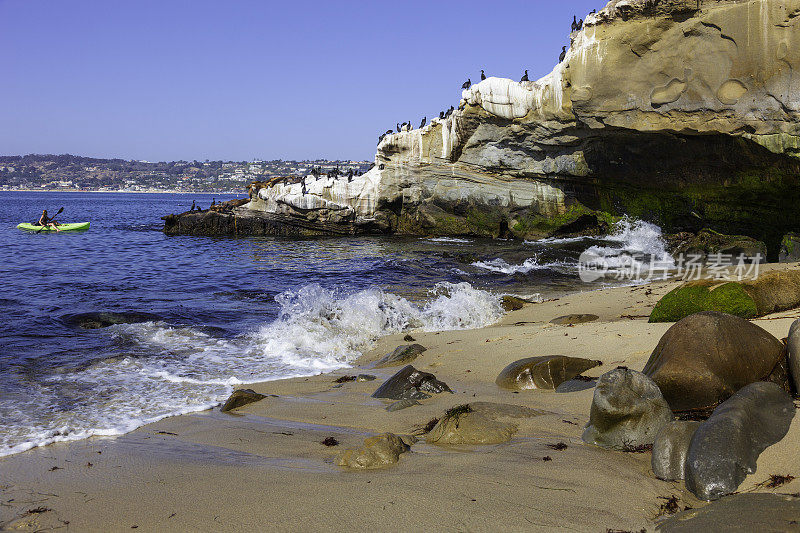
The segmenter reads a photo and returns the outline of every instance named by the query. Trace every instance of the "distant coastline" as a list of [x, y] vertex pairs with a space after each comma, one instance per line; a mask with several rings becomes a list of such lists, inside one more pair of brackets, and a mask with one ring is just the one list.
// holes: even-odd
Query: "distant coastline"
[[18, 188], [12, 189], [0, 189], [0, 192], [31, 192], [54, 193], [98, 193], [102, 194], [107, 193], [145, 194], [191, 194], [214, 195], [244, 195], [245, 191], [197, 191], [187, 190], [167, 189], [161, 190], [157, 189], [139, 190], [97, 190], [75, 189], [40, 189]]

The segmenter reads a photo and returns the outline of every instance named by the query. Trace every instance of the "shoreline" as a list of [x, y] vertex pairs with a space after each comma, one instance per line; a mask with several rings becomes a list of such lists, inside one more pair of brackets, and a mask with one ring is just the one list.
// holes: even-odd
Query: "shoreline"
[[[481, 329], [409, 333], [428, 350], [412, 363], [418, 369], [435, 374], [456, 392], [439, 394], [403, 411], [386, 412], [386, 402], [369, 397], [380, 384], [402, 367], [373, 369], [372, 362], [404, 343], [403, 333], [382, 337], [348, 369], [312, 376], [243, 385], [268, 397], [227, 414], [214, 409], [166, 418], [121, 436], [53, 444], [0, 458], [0, 490], [6, 506], [0, 507], [0, 525], [36, 529], [68, 524], [79, 531], [188, 529], [257, 530], [268, 523], [278, 530], [392, 529], [398, 524], [422, 524], [433, 530], [590, 530], [651, 528], [666, 497], [677, 496], [682, 506], [703, 507], [681, 484], [656, 480], [650, 472], [649, 455], [608, 451], [581, 443], [580, 434], [589, 414], [593, 389], [567, 393], [538, 390], [515, 392], [499, 389], [493, 380], [508, 362], [536, 355], [564, 354], [601, 360], [604, 365], [585, 374], [597, 376], [620, 364], [639, 370], [669, 324], [648, 324], [646, 316], [657, 300], [678, 282], [670, 281], [572, 294], [509, 312], [497, 323]], [[334, 464], [341, 450], [360, 445], [365, 437], [388, 431], [404, 435], [456, 405], [476, 401], [514, 404], [545, 411], [544, 415], [519, 421], [519, 432], [507, 444], [446, 448], [419, 442], [391, 468], [349, 472]], [[796, 474], [793, 459], [800, 451], [800, 421], [795, 419], [787, 437], [761, 454], [756, 473], [748, 477], [739, 491], [777, 492], [755, 486], [773, 474]], [[782, 339], [799, 311], [792, 310], [753, 321]], [[576, 313], [598, 314], [599, 320], [569, 327], [549, 324], [554, 317]], [[336, 377], [359, 373], [375, 374], [376, 381], [335, 384]], [[800, 481], [793, 481], [777, 490], [790, 493], [800, 491]], [[340, 445], [328, 448], [320, 443], [331, 435]], [[557, 451], [548, 446], [561, 442], [568, 448]], [[791, 264], [771, 268], [797, 268]]]
[[109, 193], [132, 194], [190, 194], [219, 195], [245, 195], [241, 190], [233, 191], [214, 191], [210, 192], [196, 191], [168, 190], [152, 190], [142, 191], [120, 190], [91, 190], [69, 189], [46, 190], [34, 189], [10, 189], [8, 190], [0, 190], [0, 192], [30, 192], [53, 193], [80, 193], [105, 194]]

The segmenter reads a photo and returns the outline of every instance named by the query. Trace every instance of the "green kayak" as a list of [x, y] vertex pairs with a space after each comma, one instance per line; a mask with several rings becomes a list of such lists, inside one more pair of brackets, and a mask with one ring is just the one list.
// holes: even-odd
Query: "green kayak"
[[[58, 228], [60, 232], [67, 231], [78, 231], [87, 229], [91, 226], [89, 222], [80, 222], [76, 223], [63, 223], [59, 224]], [[23, 230], [33, 231], [54, 232], [57, 230], [48, 227], [42, 228], [42, 226], [28, 223], [20, 223], [16, 227]]]

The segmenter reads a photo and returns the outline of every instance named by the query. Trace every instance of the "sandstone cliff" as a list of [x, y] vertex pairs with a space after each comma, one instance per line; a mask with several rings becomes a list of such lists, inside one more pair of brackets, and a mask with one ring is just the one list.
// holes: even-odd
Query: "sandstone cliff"
[[419, 234], [539, 237], [587, 212], [627, 214], [657, 222], [670, 231], [710, 227], [719, 231], [750, 235], [776, 248], [783, 233], [800, 229], [800, 218], [793, 212], [800, 198], [800, 72], [800, 0], [614, 0], [598, 13], [587, 16], [584, 27], [570, 36], [571, 44], [564, 60], [541, 80], [523, 83], [492, 77], [463, 91], [459, 108], [444, 120], [436, 119], [424, 128], [388, 135], [379, 143], [373, 170], [352, 179], [307, 178], [305, 187], [300, 183], [262, 187], [245, 208], [316, 228], [312, 232], [382, 232]]

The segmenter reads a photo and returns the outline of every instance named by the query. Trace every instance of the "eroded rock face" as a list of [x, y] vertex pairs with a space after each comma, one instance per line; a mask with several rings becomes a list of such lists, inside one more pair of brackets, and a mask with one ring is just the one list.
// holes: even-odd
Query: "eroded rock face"
[[582, 438], [586, 443], [608, 448], [623, 449], [628, 447], [652, 444], [658, 431], [666, 424], [673, 420], [673, 414], [658, 387], [653, 381], [642, 373], [620, 367], [601, 376], [597, 383], [590, 412], [590, 420], [583, 433]]
[[403, 345], [399, 346], [394, 350], [375, 363], [375, 368], [381, 368], [385, 367], [398, 366], [409, 363], [416, 359], [419, 355], [426, 351], [425, 347], [419, 344], [413, 344], [411, 345]]
[[786, 384], [784, 348], [781, 342], [763, 329], [743, 319], [719, 312], [708, 311], [694, 314], [676, 323], [663, 335], [642, 371], [657, 384], [673, 411], [680, 413], [695, 413], [701, 415], [708, 413], [745, 385], [772, 377], [782, 385]]
[[398, 462], [400, 454], [405, 453], [411, 447], [400, 437], [391, 433], [386, 433], [373, 437], [367, 438], [362, 447], [347, 450], [337, 459], [337, 465], [355, 469], [374, 469], [387, 467]]
[[610, 2], [606, 8], [586, 17], [584, 28], [572, 34], [567, 57], [542, 79], [525, 83], [493, 76], [464, 90], [459, 108], [444, 119], [435, 118], [425, 127], [384, 136], [378, 144], [374, 168], [358, 178], [306, 179], [305, 184], [274, 181], [260, 189], [246, 208], [283, 217], [281, 224], [339, 234], [349, 231], [412, 234], [544, 237], [589, 215], [603, 221], [602, 211], [653, 219], [669, 232], [710, 228], [732, 234], [744, 234], [765, 242], [776, 259], [782, 235], [797, 230], [794, 209], [800, 199], [800, 100], [795, 77], [800, 65], [800, 0], [703, 1], [700, 10], [695, 0], [629, 0]]
[[407, 399], [412, 399], [416, 400], [429, 398], [430, 394], [434, 394], [444, 392], [453, 392], [444, 382], [437, 380], [433, 374], [420, 371], [409, 364], [385, 382], [373, 393], [372, 397], [396, 400]]
[[259, 401], [267, 397], [264, 394], [257, 393], [251, 389], [240, 389], [234, 391], [222, 406], [220, 409], [223, 412], [227, 412], [251, 403]]
[[719, 406], [708, 420], [697, 429], [691, 440], [686, 460], [685, 479], [687, 489], [702, 500], [715, 500], [736, 490], [745, 478], [756, 471], [756, 462], [759, 456], [766, 448], [782, 439], [788, 431], [795, 412], [794, 404], [788, 394], [774, 383], [758, 382], [746, 386]]
[[656, 435], [652, 450], [651, 465], [654, 473], [657, 478], [669, 481], [682, 480], [684, 476], [686, 458], [691, 439], [697, 429], [701, 423], [696, 421], [679, 421], [670, 422], [663, 426]]
[[570, 380], [588, 370], [603, 364], [599, 361], [558, 355], [551, 355], [521, 359], [510, 364], [504, 368], [496, 379], [496, 383], [499, 387], [512, 390], [545, 389], [556, 389], [561, 383]]

